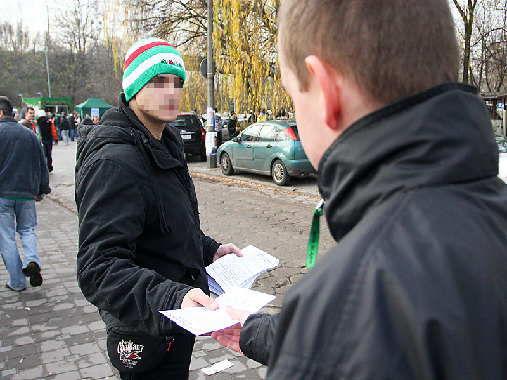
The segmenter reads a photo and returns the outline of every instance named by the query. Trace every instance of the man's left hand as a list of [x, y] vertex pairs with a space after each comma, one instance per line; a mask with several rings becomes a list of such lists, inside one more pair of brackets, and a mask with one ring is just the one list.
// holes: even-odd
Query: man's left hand
[[228, 254], [235, 254], [239, 257], [243, 256], [240, 250], [234, 244], [231, 243], [227, 244], [220, 245], [213, 257], [213, 262], [214, 262], [220, 258]]

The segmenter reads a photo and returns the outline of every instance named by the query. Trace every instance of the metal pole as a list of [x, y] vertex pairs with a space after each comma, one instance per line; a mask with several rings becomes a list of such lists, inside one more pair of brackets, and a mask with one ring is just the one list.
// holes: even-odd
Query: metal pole
[[[216, 147], [215, 142], [215, 124], [211, 117], [214, 117], [214, 87], [213, 52], [213, 0], [208, 0], [208, 12], [207, 17], [208, 19], [207, 36], [207, 95], [208, 131], [209, 137], [206, 142], [213, 147]], [[208, 157], [208, 167], [213, 168], [217, 168], [217, 159], [216, 154], [210, 154]]]
[[49, 40], [49, 34], [50, 30], [49, 23], [49, 9], [47, 5], [48, 24], [48, 30], [46, 40], [46, 44], [45, 55], [47, 72], [48, 90], [48, 94], [50, 99], [51, 97], [51, 90], [49, 72], [48, 58]]

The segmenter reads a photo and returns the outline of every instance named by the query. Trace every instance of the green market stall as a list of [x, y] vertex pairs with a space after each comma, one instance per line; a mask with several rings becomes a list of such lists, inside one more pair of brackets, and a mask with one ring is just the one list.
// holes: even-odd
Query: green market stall
[[89, 117], [97, 116], [101, 117], [109, 109], [114, 107], [107, 103], [101, 98], [89, 98], [84, 102], [76, 106], [75, 109], [80, 115], [82, 120], [85, 114], [91, 115]]
[[22, 98], [22, 102], [28, 106], [32, 106], [36, 111], [40, 110], [49, 111], [56, 114], [63, 112], [69, 113], [71, 105], [71, 98], [54, 98], [36, 97], [34, 98]]

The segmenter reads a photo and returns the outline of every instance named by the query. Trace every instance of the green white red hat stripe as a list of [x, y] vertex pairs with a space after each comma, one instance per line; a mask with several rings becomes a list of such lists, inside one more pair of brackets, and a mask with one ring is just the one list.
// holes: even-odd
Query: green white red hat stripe
[[152, 39], [143, 40], [136, 43], [127, 51], [125, 61], [124, 70], [126, 70], [129, 65], [136, 57], [145, 51], [155, 46], [163, 45], [168, 46], [174, 48], [174, 47], [166, 41], [160, 39], [154, 38], [150, 38]]
[[182, 58], [178, 54], [172, 53], [159, 53], [149, 58], [142, 62], [130, 73], [123, 79], [122, 83], [122, 87], [125, 89], [131, 85], [147, 70], [152, 66], [159, 63], [163, 60], [167, 61], [167, 62], [171, 61], [181, 66], [184, 71], [184, 63]]
[[179, 76], [184, 82], [186, 77], [185, 72], [184, 62], [181, 56], [178, 52], [171, 44], [164, 40], [157, 38], [149, 38], [138, 41], [127, 51], [123, 76], [122, 84], [125, 94], [125, 100], [128, 101], [133, 97], [155, 76], [165, 74], [171, 74]]

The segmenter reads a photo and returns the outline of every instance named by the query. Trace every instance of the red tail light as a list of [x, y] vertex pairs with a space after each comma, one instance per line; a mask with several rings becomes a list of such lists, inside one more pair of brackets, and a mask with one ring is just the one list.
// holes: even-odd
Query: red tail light
[[201, 140], [204, 140], [206, 135], [206, 131], [202, 126], [201, 128]]
[[292, 128], [290, 127], [289, 127], [285, 129], [284, 132], [291, 140], [296, 141], [297, 141], [297, 138]]

